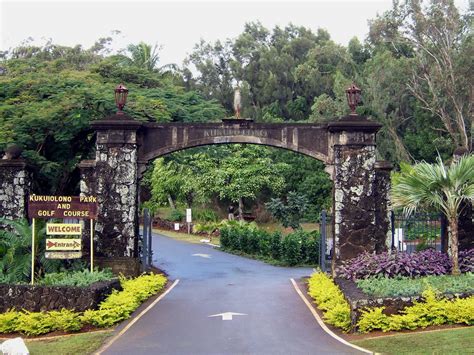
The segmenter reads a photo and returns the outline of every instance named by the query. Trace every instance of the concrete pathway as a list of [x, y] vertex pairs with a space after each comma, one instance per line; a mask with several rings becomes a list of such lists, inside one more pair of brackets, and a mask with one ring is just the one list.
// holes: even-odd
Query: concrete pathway
[[[290, 279], [310, 275], [313, 270], [306, 268], [285, 268], [271, 266], [261, 262], [232, 255], [213, 249], [209, 246], [185, 243], [158, 235], [153, 235], [155, 265], [168, 273], [170, 278], [181, 280], [177, 286], [106, 350], [103, 354], [323, 354], [354, 354], [358, 352], [354, 349], [341, 344], [322, 330], [292, 286]], [[239, 313], [244, 315], [232, 315], [232, 320], [223, 320], [231, 315], [208, 317], [228, 312]]]

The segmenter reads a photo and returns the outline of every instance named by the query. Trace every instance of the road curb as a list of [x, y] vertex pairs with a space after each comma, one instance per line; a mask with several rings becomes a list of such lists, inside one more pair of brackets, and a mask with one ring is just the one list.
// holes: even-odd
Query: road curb
[[304, 295], [293, 278], [290, 279], [290, 280], [294, 288], [300, 297], [311, 312], [313, 316], [316, 320], [320, 326], [326, 333], [339, 342], [345, 345], [368, 354], [375, 354], [368, 350], [350, 343], [337, 335], [328, 328], [318, 314], [311, 303], [308, 301]]
[[178, 278], [169, 288], [154, 301], [146, 308], [141, 312], [116, 335], [113, 337], [97, 351], [93, 355], [100, 355], [106, 350], [121, 336], [129, 329], [143, 316], [160, 301], [178, 284], [180, 280]]

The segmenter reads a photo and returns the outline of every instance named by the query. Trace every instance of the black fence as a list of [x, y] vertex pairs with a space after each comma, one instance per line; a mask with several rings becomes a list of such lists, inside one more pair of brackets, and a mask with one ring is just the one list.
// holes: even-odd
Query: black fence
[[445, 246], [447, 233], [446, 220], [442, 215], [430, 213], [417, 213], [407, 217], [401, 213], [396, 213], [391, 211], [392, 241], [392, 250], [396, 250], [410, 253], [428, 248], [432, 248], [439, 251], [446, 250]]
[[142, 267], [142, 271], [148, 271], [152, 265], [152, 259], [153, 255], [152, 246], [152, 217], [148, 209], [146, 207], [143, 211], [143, 228], [140, 235], [139, 242], [139, 250]]
[[321, 213], [320, 232], [321, 237], [319, 246], [320, 250], [319, 254], [320, 256], [320, 260], [319, 264], [322, 271], [325, 272], [331, 270], [331, 265], [333, 254], [333, 245], [334, 241], [333, 226], [332, 216], [328, 214], [324, 209]]

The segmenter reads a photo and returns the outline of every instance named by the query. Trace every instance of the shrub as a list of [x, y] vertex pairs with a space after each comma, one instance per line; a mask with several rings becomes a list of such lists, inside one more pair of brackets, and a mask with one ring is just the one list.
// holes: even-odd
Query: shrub
[[195, 220], [205, 222], [218, 222], [219, 218], [218, 214], [214, 211], [209, 209], [204, 209], [202, 210], [197, 210], [194, 214], [194, 216]]
[[340, 328], [347, 333], [351, 326], [350, 307], [337, 285], [335, 285], [331, 278], [324, 273], [320, 272], [315, 272], [310, 278], [308, 282], [309, 284], [309, 294], [316, 302], [318, 306], [324, 313], [324, 317], [328, 323]]
[[84, 287], [88, 286], [93, 283], [101, 281], [106, 281], [112, 279], [114, 276], [110, 269], [104, 269], [102, 270], [97, 270], [91, 273], [89, 270], [87, 270], [68, 272], [50, 273], [45, 275], [42, 279], [38, 280], [38, 284], [42, 285], [55, 286], [73, 286]]
[[182, 211], [177, 209], [173, 209], [169, 215], [168, 219], [172, 222], [180, 222], [184, 219], [185, 215], [186, 214]]
[[440, 275], [449, 273], [451, 266], [450, 260], [446, 254], [431, 249], [413, 253], [394, 253], [390, 254], [387, 252], [375, 255], [366, 253], [362, 254], [355, 258], [344, 262], [336, 271], [338, 276], [347, 279], [361, 279], [379, 275], [387, 277], [406, 276], [412, 277], [430, 275]]
[[28, 335], [39, 335], [51, 332], [56, 330], [60, 330], [68, 332], [80, 330], [84, 324], [90, 324], [100, 327], [108, 327], [128, 318], [135, 309], [145, 300], [152, 295], [163, 289], [166, 283], [166, 278], [162, 275], [143, 275], [131, 280], [121, 278], [122, 291], [114, 290], [112, 294], [108, 296], [106, 300], [102, 302], [97, 310], [88, 310], [82, 313], [64, 309], [60, 311], [40, 312], [17, 311], [11, 310], [0, 315], [0, 333], [6, 333], [19, 332]]
[[472, 248], [472, 249], [460, 251], [459, 254], [459, 267], [461, 272], [474, 272], [474, 248]]
[[384, 331], [409, 329], [424, 328], [431, 325], [454, 324], [459, 324], [463, 323], [469, 325], [474, 325], [474, 297], [471, 297], [463, 299], [457, 298], [451, 301], [444, 298], [438, 297], [433, 289], [429, 289], [423, 292], [423, 302], [414, 302], [413, 306], [407, 307], [399, 314], [387, 315], [383, 313], [384, 307], [377, 307], [364, 310], [357, 324], [358, 330], [364, 333], [374, 330], [380, 330]]
[[225, 250], [234, 251], [267, 258], [271, 258], [277, 261], [281, 261], [286, 265], [309, 264], [317, 264], [319, 260], [319, 232], [313, 232], [309, 233], [301, 230], [292, 233], [285, 237], [282, 237], [281, 233], [277, 232], [271, 234], [265, 231], [258, 229], [255, 224], [238, 223], [228, 223], [220, 229], [221, 241], [221, 247]]
[[363, 291], [371, 296], [384, 297], [411, 296], [420, 294], [426, 289], [430, 287], [441, 293], [454, 293], [469, 292], [474, 290], [474, 274], [470, 273], [466, 273], [458, 276], [447, 275], [418, 277], [416, 278], [402, 277], [391, 278], [378, 276], [360, 280], [356, 280], [357, 286]]
[[122, 278], [121, 283], [123, 290], [119, 292], [115, 290], [105, 301], [101, 303], [98, 310], [89, 310], [84, 313], [83, 321], [99, 327], [108, 327], [128, 318], [133, 311], [146, 299], [163, 288], [166, 283], [166, 278], [162, 275], [157, 275], [151, 274], [149, 275], [143, 275], [137, 278], [128, 280]]
[[11, 333], [15, 331], [17, 318], [18, 320], [19, 313], [13, 310], [10, 310], [4, 313], [0, 313], [0, 333]]

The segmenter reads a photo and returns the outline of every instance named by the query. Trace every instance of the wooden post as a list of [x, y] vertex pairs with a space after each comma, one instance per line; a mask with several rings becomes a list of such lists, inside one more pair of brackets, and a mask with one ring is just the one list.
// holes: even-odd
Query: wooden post
[[35, 260], [35, 218], [33, 218], [32, 221], [32, 250], [31, 269], [31, 285], [35, 284], [34, 283], [34, 278]]
[[93, 223], [93, 219], [90, 219], [90, 236], [91, 234], [90, 241], [90, 268], [91, 274], [94, 270], [94, 256], [93, 239], [94, 227]]

